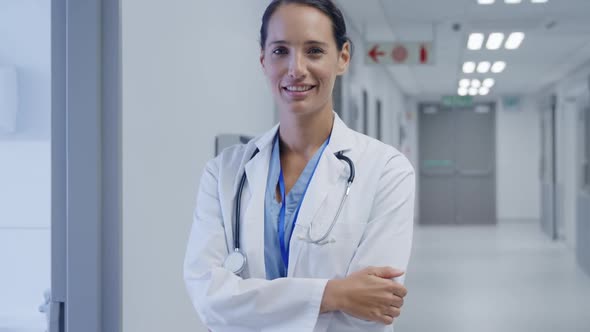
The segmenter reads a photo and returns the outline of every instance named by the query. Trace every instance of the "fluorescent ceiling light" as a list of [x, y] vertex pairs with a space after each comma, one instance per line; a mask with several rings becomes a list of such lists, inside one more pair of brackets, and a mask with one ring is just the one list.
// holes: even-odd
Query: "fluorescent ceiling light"
[[494, 0], [478, 0], [478, 4], [483, 5], [487, 5], [492, 4], [496, 1]]
[[484, 80], [482, 84], [483, 87], [490, 88], [494, 86], [495, 84], [495, 80], [491, 78], [488, 78]]
[[508, 49], [513, 50], [519, 48], [521, 44], [525, 37], [525, 34], [521, 32], [515, 32], [510, 34], [506, 41], [505, 47]]
[[492, 65], [491, 70], [494, 73], [501, 73], [506, 67], [506, 62], [502, 61], [497, 61]]
[[549, 1], [547, 0], [531, 0], [531, 3], [541, 4], [542, 3], [546, 3]]
[[490, 70], [491, 64], [491, 63], [487, 61], [483, 61], [478, 64], [477, 69], [478, 73], [486, 73]]
[[468, 92], [470, 94], [468, 95], [475, 96], [479, 93], [477, 92], [479, 92], [477, 88], [470, 88]]
[[468, 93], [468, 89], [464, 87], [460, 87], [459, 89], [458, 87], [458, 95], [462, 96], [466, 96]]
[[521, 3], [521, 0], [505, 0], [505, 3], [508, 4], [517, 4]]
[[459, 86], [462, 87], [468, 88], [470, 86], [471, 82], [469, 79], [461, 79], [459, 82]]
[[473, 73], [475, 71], [476, 65], [474, 62], [465, 62], [463, 65], [463, 72], [467, 74]]
[[486, 45], [487, 48], [491, 50], [496, 50], [500, 48], [504, 40], [504, 34], [502, 33], [491, 33], [488, 38]]
[[473, 50], [478, 50], [482, 48], [483, 43], [484, 39], [484, 35], [481, 33], [471, 33], [468, 40], [468, 46], [467, 44], [468, 49]]
[[479, 88], [481, 86], [481, 82], [479, 80], [475, 79], [471, 81], [471, 87], [474, 88]]
[[488, 95], [490, 91], [489, 88], [485, 87], [481, 87], [479, 90], [479, 94], [483, 96]]

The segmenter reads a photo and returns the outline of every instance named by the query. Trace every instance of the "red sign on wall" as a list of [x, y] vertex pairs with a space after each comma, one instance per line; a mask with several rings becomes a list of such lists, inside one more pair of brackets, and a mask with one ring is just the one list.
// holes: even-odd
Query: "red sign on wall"
[[368, 64], [405, 65], [430, 65], [434, 64], [434, 58], [432, 52], [433, 49], [432, 42], [407, 42], [385, 43], [367, 43], [366, 48], [368, 51], [365, 58], [365, 62]]

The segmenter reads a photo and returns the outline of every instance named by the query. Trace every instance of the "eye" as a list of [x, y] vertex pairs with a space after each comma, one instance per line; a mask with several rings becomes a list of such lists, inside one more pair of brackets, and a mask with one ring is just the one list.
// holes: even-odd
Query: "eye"
[[284, 47], [278, 47], [272, 51], [272, 54], [277, 55], [284, 55], [288, 53], [287, 49]]
[[308, 54], [313, 55], [318, 55], [326, 53], [324, 51], [324, 50], [318, 47], [314, 47], [310, 49], [309, 48]]

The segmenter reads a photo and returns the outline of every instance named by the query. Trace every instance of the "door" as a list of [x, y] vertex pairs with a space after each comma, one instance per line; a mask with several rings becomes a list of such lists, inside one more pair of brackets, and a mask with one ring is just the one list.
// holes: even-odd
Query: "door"
[[418, 125], [419, 140], [420, 202], [420, 224], [455, 224], [456, 201], [455, 172], [454, 123], [454, 118], [451, 109], [434, 105], [422, 105], [420, 109]]
[[460, 224], [495, 224], [496, 220], [495, 159], [495, 119], [493, 105], [479, 105], [472, 109], [456, 109], [453, 113], [455, 128], [455, 186], [457, 203], [456, 208], [456, 222]]
[[451, 108], [434, 105], [420, 105], [419, 122], [420, 188], [420, 224], [496, 224], [495, 171], [495, 110], [492, 104], [479, 105], [473, 108]]
[[49, 332], [84, 332], [120, 331], [121, 300], [120, 277], [120, 236], [121, 232], [120, 171], [120, 53], [119, 0], [98, 1], [51, 0], [51, 193], [51, 291]]

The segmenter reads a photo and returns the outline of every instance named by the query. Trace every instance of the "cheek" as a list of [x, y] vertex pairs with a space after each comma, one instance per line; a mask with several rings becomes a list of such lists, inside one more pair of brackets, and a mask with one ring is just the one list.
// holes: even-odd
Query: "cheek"
[[312, 72], [317, 80], [322, 84], [324, 89], [326, 89], [330, 87], [335, 79], [336, 75], [336, 72], [331, 69], [330, 67], [323, 66], [321, 67], [314, 68], [313, 72]]
[[282, 71], [281, 67], [276, 64], [268, 64], [266, 68], [265, 73], [268, 79], [271, 83], [275, 83], [280, 82], [281, 79], [283, 74], [283, 69]]

